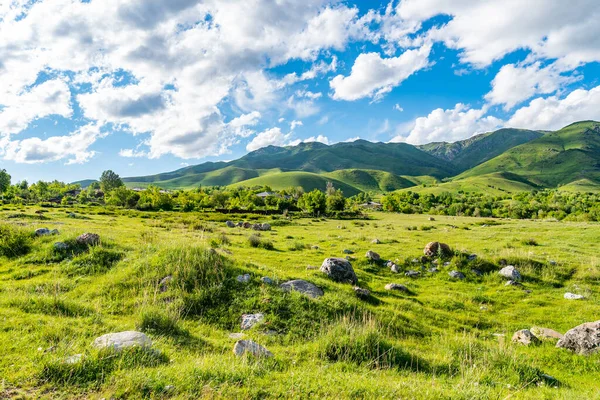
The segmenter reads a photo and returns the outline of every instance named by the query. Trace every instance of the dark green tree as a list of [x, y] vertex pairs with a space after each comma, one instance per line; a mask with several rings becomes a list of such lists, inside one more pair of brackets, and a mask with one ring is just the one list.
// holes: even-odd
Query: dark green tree
[[107, 170], [102, 173], [100, 180], [100, 185], [102, 190], [106, 193], [110, 192], [110, 191], [119, 187], [124, 186], [124, 184], [121, 179], [120, 176], [111, 170]]

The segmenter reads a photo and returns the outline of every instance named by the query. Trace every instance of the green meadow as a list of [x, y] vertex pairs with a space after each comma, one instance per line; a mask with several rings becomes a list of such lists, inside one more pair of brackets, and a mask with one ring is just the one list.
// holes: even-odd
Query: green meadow
[[[599, 223], [470, 218], [400, 214], [372, 212], [367, 219], [342, 220], [206, 213], [146, 212], [98, 207], [4, 207], [0, 213], [0, 398], [195, 399], [199, 398], [498, 399], [563, 399], [600, 398], [600, 354], [581, 356], [546, 342], [534, 347], [511, 343], [513, 332], [539, 325], [562, 333], [584, 322], [597, 321], [600, 314], [600, 256], [597, 245], [600, 240]], [[153, 339], [152, 350], [137, 349], [116, 353], [95, 350], [90, 344], [102, 334], [138, 329]], [[326, 257], [344, 257], [348, 252], [360, 286], [371, 291], [368, 298], [357, 297], [351, 285], [333, 282], [318, 268]], [[275, 355], [271, 358], [237, 357], [232, 351], [236, 339], [229, 334], [240, 333], [241, 314], [261, 312], [265, 321], [243, 332], [243, 337], [261, 344]], [[315, 299], [279, 289], [279, 283], [302, 278], [322, 288], [325, 296]], [[433, 240], [449, 244], [454, 255], [442, 260], [421, 260], [424, 246]], [[523, 274], [523, 286], [507, 286], [497, 272], [504, 262], [515, 265]], [[270, 223], [272, 231], [257, 232], [239, 227], [227, 228], [226, 220]], [[370, 263], [364, 255], [370, 249], [401, 267], [397, 274], [381, 263]], [[87, 232], [100, 234], [100, 245], [88, 247], [74, 245], [76, 237]], [[34, 230], [43, 227], [60, 231], [57, 235], [34, 237]], [[388, 283], [404, 284], [409, 292], [385, 291]], [[566, 291], [586, 296], [584, 300], [564, 300]], [[452, 279], [449, 271], [464, 272], [465, 280]], [[416, 279], [404, 275], [409, 269], [422, 272]], [[236, 276], [250, 274], [249, 283], [238, 283]], [[68, 250], [55, 250], [56, 241], [68, 244]], [[437, 262], [439, 273], [428, 272], [432, 261]], [[274, 284], [262, 283], [261, 277], [270, 277]], [[74, 363], [68, 358], [81, 355]], [[162, 278], [173, 277], [166, 285]]]

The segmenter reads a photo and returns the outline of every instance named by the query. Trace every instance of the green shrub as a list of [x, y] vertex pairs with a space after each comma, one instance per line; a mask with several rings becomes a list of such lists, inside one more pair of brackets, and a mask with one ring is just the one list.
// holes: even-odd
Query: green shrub
[[307, 247], [307, 245], [300, 241], [296, 241], [294, 242], [288, 246], [288, 250], [291, 251], [301, 251], [306, 249]]
[[264, 239], [257, 235], [253, 234], [248, 239], [248, 243], [250, 247], [256, 248], [260, 248], [268, 250], [273, 250], [274, 246], [272, 242], [268, 240]]
[[153, 367], [168, 363], [169, 359], [166, 355], [156, 350], [137, 347], [122, 350], [117, 353], [110, 350], [106, 350], [93, 354], [84, 354], [80, 362], [68, 363], [61, 359], [59, 360], [55, 359], [44, 362], [41, 371], [37, 377], [42, 383], [52, 383], [56, 385], [67, 386], [88, 386], [97, 387], [104, 383], [113, 371], [132, 369], [144, 367]]
[[184, 329], [179, 326], [178, 321], [175, 317], [159, 310], [149, 310], [142, 313], [137, 328], [140, 331], [159, 335], [170, 336], [187, 336], [189, 333]]
[[398, 347], [391, 344], [373, 327], [357, 326], [353, 324], [344, 323], [334, 327], [321, 341], [319, 352], [321, 358], [332, 362], [347, 362], [367, 366], [374, 369], [394, 368], [405, 369], [424, 369], [427, 365], [424, 361], [420, 360]]
[[78, 255], [72, 260], [70, 264], [65, 267], [65, 273], [70, 276], [81, 275], [93, 275], [105, 273], [110, 270], [113, 266], [115, 264], [123, 258], [123, 252], [113, 250], [98, 246], [95, 246], [90, 248], [89, 252]]
[[32, 245], [32, 234], [23, 228], [16, 227], [6, 224], [0, 224], [0, 255], [9, 258], [16, 258], [25, 255], [31, 251]]

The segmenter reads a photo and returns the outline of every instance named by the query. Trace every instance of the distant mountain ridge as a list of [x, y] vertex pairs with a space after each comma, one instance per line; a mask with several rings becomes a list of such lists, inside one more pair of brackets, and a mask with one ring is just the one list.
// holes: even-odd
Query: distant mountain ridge
[[[348, 195], [364, 191], [383, 193], [396, 190], [439, 191], [468, 190], [497, 192], [528, 190], [561, 186], [575, 190], [593, 190], [600, 187], [600, 123], [593, 121], [576, 122], [556, 132], [507, 128], [474, 136], [468, 139], [452, 143], [440, 142], [417, 146], [401, 143], [377, 143], [361, 140], [330, 145], [314, 142], [285, 147], [267, 146], [230, 162], [209, 162], [155, 175], [124, 178], [124, 182], [131, 187], [154, 184], [167, 189], [189, 188], [200, 186], [252, 186], [269, 185], [275, 190], [299, 185], [306, 189], [323, 188], [326, 181], [331, 181]], [[423, 189], [423, 182], [428, 182], [427, 189]]]

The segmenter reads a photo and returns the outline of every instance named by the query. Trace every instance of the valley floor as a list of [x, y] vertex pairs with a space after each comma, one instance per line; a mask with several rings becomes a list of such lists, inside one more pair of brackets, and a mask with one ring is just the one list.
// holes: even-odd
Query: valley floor
[[[415, 215], [372, 213], [370, 220], [286, 219], [271, 217], [165, 212], [154, 213], [98, 208], [51, 208], [36, 214], [38, 207], [6, 208], [0, 211], [0, 221], [28, 232], [44, 227], [60, 231], [58, 235], [33, 238], [27, 254], [0, 259], [0, 398], [238, 398], [543, 399], [600, 398], [600, 355], [578, 356], [547, 341], [538, 346], [524, 346], [511, 343], [513, 332], [541, 325], [563, 333], [581, 323], [600, 320], [600, 224], [467, 218]], [[118, 355], [95, 351], [90, 344], [101, 334], [141, 329], [153, 340], [153, 353], [128, 352]], [[367, 299], [357, 297], [351, 285], [333, 282], [317, 269], [326, 257], [346, 257], [344, 250], [350, 250], [359, 285], [372, 293]], [[242, 333], [275, 354], [273, 358], [237, 357], [232, 353], [242, 314], [264, 313], [264, 322]], [[448, 243], [456, 256], [438, 263], [438, 273], [429, 273], [430, 264], [412, 261], [423, 256], [423, 247], [432, 240]], [[55, 250], [55, 242], [71, 243], [85, 231], [100, 234], [101, 245], [72, 254]], [[305, 279], [323, 289], [325, 295], [316, 299], [280, 290], [278, 284], [293, 279]], [[523, 286], [508, 286], [497, 273], [502, 260], [517, 267], [523, 275]], [[273, 230], [258, 233], [242, 228], [227, 228], [225, 220], [271, 223]], [[364, 256], [369, 249], [400, 266], [400, 274], [383, 265], [369, 263]], [[388, 283], [404, 284], [409, 293], [384, 290]], [[567, 291], [586, 296], [584, 300], [568, 300], [563, 297]], [[454, 280], [447, 273], [453, 270], [464, 272], [466, 280]], [[237, 282], [237, 275], [251, 274], [249, 283]], [[421, 277], [409, 278], [403, 272], [418, 269]], [[82, 359], [69, 363], [64, 360], [79, 353]], [[270, 277], [275, 284], [261, 283], [261, 277]]]

